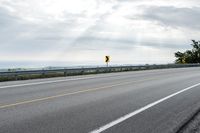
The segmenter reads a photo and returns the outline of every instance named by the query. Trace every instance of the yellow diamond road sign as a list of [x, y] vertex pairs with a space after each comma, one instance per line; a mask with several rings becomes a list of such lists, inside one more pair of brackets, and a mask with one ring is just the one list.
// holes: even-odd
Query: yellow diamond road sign
[[105, 56], [105, 61], [106, 63], [110, 62], [110, 56]]

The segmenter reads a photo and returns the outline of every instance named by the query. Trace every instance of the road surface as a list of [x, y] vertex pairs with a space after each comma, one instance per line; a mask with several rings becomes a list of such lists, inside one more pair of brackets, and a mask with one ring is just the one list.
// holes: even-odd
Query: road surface
[[0, 133], [90, 133], [88, 132], [95, 133], [101, 132], [106, 133], [174, 133], [179, 131], [183, 124], [185, 124], [200, 107], [200, 68], [183, 68], [179, 69], [174, 69], [152, 70], [132, 72], [125, 72], [94, 75], [43, 79], [20, 81], [4, 82], [0, 83]]

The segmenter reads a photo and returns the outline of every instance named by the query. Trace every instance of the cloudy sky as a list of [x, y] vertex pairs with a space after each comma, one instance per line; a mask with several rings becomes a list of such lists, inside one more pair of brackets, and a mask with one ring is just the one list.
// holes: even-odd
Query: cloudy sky
[[174, 60], [174, 52], [184, 50], [190, 48], [190, 39], [199, 39], [200, 35], [200, 0], [0, 0], [0, 67], [14, 67], [19, 66], [32, 67], [36, 66], [81, 65], [104, 65], [104, 55], [111, 55], [111, 64], [153, 64], [172, 63]]

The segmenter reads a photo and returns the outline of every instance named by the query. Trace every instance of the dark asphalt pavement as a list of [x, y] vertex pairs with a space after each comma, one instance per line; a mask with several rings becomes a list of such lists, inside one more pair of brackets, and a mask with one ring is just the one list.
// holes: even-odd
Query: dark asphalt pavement
[[114, 73], [94, 75], [56, 78], [21, 81], [4, 82], [0, 83], [0, 133], [88, 133], [108, 124], [128, 114], [144, 107], [147, 105], [164, 98], [170, 95], [189, 87], [191, 88], [185, 91], [144, 110], [141, 112], [103, 131], [106, 133], [175, 133], [200, 107], [200, 85], [193, 87], [192, 86], [200, 83], [200, 68], [183, 68], [179, 69], [170, 69], [154, 70], [131, 72]]

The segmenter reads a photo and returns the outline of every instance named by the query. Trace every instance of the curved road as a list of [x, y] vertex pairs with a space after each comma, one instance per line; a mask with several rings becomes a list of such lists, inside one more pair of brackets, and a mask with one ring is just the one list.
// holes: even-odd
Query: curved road
[[21, 81], [4, 82], [0, 83], [0, 133], [89, 133], [87, 132], [96, 133], [100, 132], [111, 133], [176, 133], [183, 124], [187, 122], [200, 107], [200, 68], [183, 68], [179, 69], [170, 69], [129, 72], [116, 73], [82, 76], [56, 78]]

